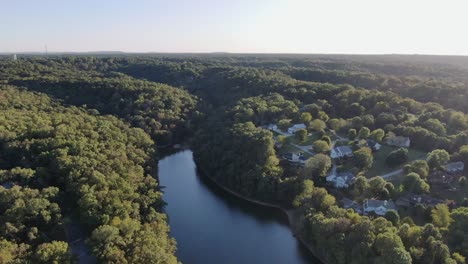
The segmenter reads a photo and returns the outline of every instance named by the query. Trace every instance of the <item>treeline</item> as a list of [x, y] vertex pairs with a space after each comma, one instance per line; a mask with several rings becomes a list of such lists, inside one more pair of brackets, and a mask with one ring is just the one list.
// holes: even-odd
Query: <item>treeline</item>
[[[0, 63], [0, 69], [3, 65], [5, 71], [0, 76], [6, 83], [26, 87], [31, 90], [43, 92], [64, 101], [65, 103], [97, 110], [97, 114], [111, 114], [124, 119], [132, 125], [143, 129], [158, 141], [158, 145], [162, 146], [182, 140], [191, 130], [189, 119], [195, 120], [198, 114], [195, 110], [197, 99], [185, 91], [167, 85], [138, 80], [120, 73], [112, 72], [102, 73], [103, 69], [107, 69], [115, 64], [113, 59], [67, 58], [48, 60], [37, 60], [33, 59], [19, 63]], [[97, 68], [102, 72], [96, 72]]]
[[359, 72], [331, 70], [327, 70], [291, 67], [281, 70], [285, 73], [299, 80], [327, 83], [340, 84], [349, 84], [358, 87], [383, 91], [392, 91], [404, 97], [409, 97], [421, 102], [434, 102], [439, 103], [447, 108], [451, 108], [466, 112], [468, 109], [464, 100], [468, 94], [468, 81], [460, 81], [449, 79], [445, 79], [431, 78], [431, 76], [400, 76], [381, 74], [377, 74], [366, 72]]
[[94, 111], [73, 107], [65, 107], [45, 95], [28, 92], [11, 86], [1, 86], [0, 92], [0, 178], [2, 185], [0, 189], [0, 255], [3, 263], [70, 263], [74, 261], [70, 253], [70, 245], [66, 235], [64, 217], [75, 213], [79, 214], [79, 224], [83, 225], [88, 233], [88, 242], [93, 253], [101, 263], [177, 263], [175, 256], [175, 242], [168, 235], [166, 216], [160, 212], [164, 203], [152, 173], [154, 143], [142, 129], [130, 127], [115, 117], [96, 115]]

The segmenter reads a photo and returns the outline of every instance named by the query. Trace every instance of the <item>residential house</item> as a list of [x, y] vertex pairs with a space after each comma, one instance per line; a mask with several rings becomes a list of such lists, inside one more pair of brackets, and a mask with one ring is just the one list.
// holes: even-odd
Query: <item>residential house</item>
[[287, 153], [281, 156], [281, 157], [286, 160], [292, 163], [306, 164], [305, 163], [305, 161], [308, 159], [301, 153], [297, 154], [295, 153]]
[[298, 130], [302, 129], [306, 129], [306, 125], [304, 124], [295, 124], [289, 128], [288, 129], [288, 133], [293, 134], [295, 134]]
[[372, 149], [374, 151], [378, 151], [381, 147], [381, 143], [380, 145], [377, 141], [370, 139], [364, 140], [366, 139], [361, 139], [359, 140], [355, 140], [355, 145], [359, 147], [368, 147]]
[[265, 127], [269, 130], [276, 131], [278, 130], [278, 126], [275, 124], [270, 124]]
[[462, 172], [464, 169], [464, 163], [461, 161], [456, 162], [448, 163], [445, 168], [445, 171], [448, 173], [455, 173]]
[[444, 203], [444, 201], [440, 199], [435, 198], [428, 195], [419, 195], [411, 193], [409, 193], [401, 197], [395, 202], [397, 206], [406, 207], [411, 207], [420, 204], [425, 205], [423, 206], [433, 207], [438, 204]]
[[353, 182], [355, 178], [355, 176], [350, 172], [341, 172], [343, 173], [333, 174], [332, 174], [326, 177], [326, 182], [332, 185], [336, 188], [348, 188]]
[[364, 215], [366, 215], [372, 212], [380, 216], [384, 216], [389, 210], [397, 210], [397, 208], [393, 201], [389, 200], [382, 200], [371, 199], [364, 201], [363, 211]]
[[397, 136], [391, 136], [387, 138], [387, 144], [390, 145], [400, 147], [406, 147], [406, 148], [410, 147], [410, 142], [411, 142], [409, 137]]
[[346, 209], [353, 209], [356, 213], [361, 214], [363, 213], [363, 208], [362, 204], [356, 202], [352, 200], [347, 198], [342, 198], [344, 199], [340, 200], [341, 203], [343, 208]]
[[353, 156], [353, 152], [351, 148], [348, 146], [340, 146], [332, 149], [330, 155], [332, 159], [335, 159], [340, 158]]
[[380, 145], [377, 141], [370, 139], [369, 139], [365, 142], [367, 142], [367, 146], [371, 148], [373, 151], [377, 151], [380, 150], [381, 147], [381, 143]]

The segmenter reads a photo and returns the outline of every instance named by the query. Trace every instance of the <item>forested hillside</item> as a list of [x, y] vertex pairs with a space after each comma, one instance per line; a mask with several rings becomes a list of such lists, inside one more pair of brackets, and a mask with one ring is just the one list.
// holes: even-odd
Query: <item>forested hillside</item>
[[94, 256], [102, 263], [177, 263], [175, 240], [169, 237], [166, 217], [163, 213], [164, 201], [154, 173], [158, 157], [158, 148], [183, 143], [190, 145], [199, 168], [211, 179], [244, 197], [281, 206], [293, 215], [292, 228], [314, 253], [327, 263], [464, 263], [468, 252], [468, 186], [466, 182], [468, 155], [468, 75], [467, 58], [459, 57], [299, 55], [200, 55], [108, 56], [21, 57], [18, 61], [0, 60], [0, 159], [1, 261], [8, 263], [65, 263], [73, 261], [66, 230], [67, 224], [77, 223], [87, 230], [87, 242]]

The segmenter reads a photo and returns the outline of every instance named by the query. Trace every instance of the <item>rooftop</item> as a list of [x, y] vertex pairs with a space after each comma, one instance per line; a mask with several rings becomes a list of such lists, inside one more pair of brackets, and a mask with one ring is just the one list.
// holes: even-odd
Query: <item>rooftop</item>
[[394, 202], [390, 200], [382, 200], [370, 199], [365, 202], [365, 205], [368, 207], [372, 207], [374, 208], [381, 207], [381, 206], [386, 208], [396, 210], [397, 208]]
[[460, 161], [456, 162], [448, 163], [446, 166], [446, 171], [452, 172], [455, 171], [460, 171], [464, 170], [464, 163]]

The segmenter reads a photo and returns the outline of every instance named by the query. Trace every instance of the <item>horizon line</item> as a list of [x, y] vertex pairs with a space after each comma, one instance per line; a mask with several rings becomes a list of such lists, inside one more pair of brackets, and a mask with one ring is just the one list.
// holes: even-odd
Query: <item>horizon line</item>
[[95, 50], [93, 51], [48, 51], [47, 53], [43, 51], [32, 51], [10, 52], [4, 52], [0, 51], [0, 55], [39, 55], [68, 54], [83, 54], [87, 53], [100, 54], [167, 54], [188, 54], [207, 55], [214, 54], [223, 55], [221, 54], [232, 55], [336, 55], [359, 56], [396, 56], [400, 55], [407, 56], [447, 56], [464, 57], [468, 56], [468, 54], [444, 54], [414, 53], [311, 53], [289, 52], [231, 52], [223, 51], [201, 52], [175, 52], [153, 51], [124, 51], [114, 50], [116, 51], [108, 50]]

